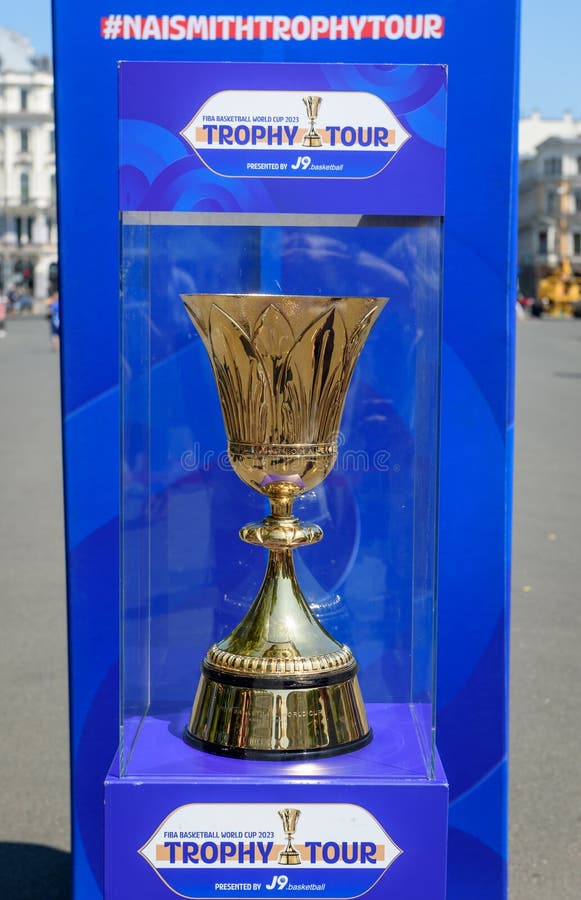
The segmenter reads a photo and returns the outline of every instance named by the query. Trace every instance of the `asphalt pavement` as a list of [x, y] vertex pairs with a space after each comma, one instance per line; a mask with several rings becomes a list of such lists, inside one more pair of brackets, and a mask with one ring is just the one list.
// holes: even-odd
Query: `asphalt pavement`
[[518, 324], [517, 337], [515, 492], [513, 532], [511, 710], [511, 783], [510, 900], [577, 900], [581, 895], [581, 782], [577, 774], [577, 756], [580, 740], [581, 714], [581, 320], [526, 320]]
[[[581, 321], [525, 321], [518, 325], [516, 462], [512, 635], [511, 790], [511, 900], [578, 900], [581, 893], [581, 789], [576, 769], [581, 713], [580, 675], [581, 607], [579, 590], [581, 547]], [[47, 323], [41, 319], [9, 320], [7, 337], [0, 342], [0, 581], [3, 628], [0, 633], [0, 772], [2, 785], [0, 827], [0, 899], [5, 900], [68, 900], [69, 833], [66, 626], [58, 381], [58, 356], [50, 350]]]
[[68, 879], [69, 819], [66, 622], [60, 446], [59, 355], [51, 351], [47, 322], [42, 319], [9, 319], [6, 337], [0, 341], [0, 588], [2, 626], [0, 632], [0, 770], [0, 899], [8, 900], [64, 900], [69, 896]]

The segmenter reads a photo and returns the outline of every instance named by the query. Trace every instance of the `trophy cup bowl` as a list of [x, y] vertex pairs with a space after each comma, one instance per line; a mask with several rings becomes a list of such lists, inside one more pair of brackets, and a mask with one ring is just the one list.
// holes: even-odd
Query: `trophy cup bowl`
[[302, 98], [307, 110], [307, 114], [310, 124], [309, 130], [305, 135], [302, 142], [302, 146], [310, 148], [322, 146], [322, 139], [315, 129], [314, 125], [317, 118], [320, 106], [322, 102], [322, 97], [310, 95]]
[[293, 549], [319, 542], [323, 533], [318, 525], [300, 522], [291, 512], [295, 498], [319, 485], [333, 468], [337, 455], [337, 438], [347, 390], [359, 353], [386, 300], [380, 298], [302, 296], [187, 294], [181, 297], [208, 353], [218, 388], [232, 467], [244, 483], [270, 500], [270, 515], [239, 530], [242, 540], [269, 550], [265, 579], [249, 611], [228, 637], [210, 647], [202, 664], [199, 684], [185, 738], [196, 747], [210, 752], [251, 758], [274, 759], [341, 754], [361, 747], [371, 739], [352, 652], [325, 631], [312, 612], [299, 587], [294, 569]]
[[295, 808], [282, 808], [278, 813], [283, 823], [283, 828], [287, 842], [286, 847], [279, 853], [278, 860], [279, 865], [300, 865], [302, 861], [300, 854], [293, 845], [292, 841], [300, 814], [300, 810]]

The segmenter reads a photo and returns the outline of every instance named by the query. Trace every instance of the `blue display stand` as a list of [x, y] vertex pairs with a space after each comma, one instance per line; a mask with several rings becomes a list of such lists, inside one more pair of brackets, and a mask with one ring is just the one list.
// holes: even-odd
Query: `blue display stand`
[[[312, 763], [270, 763], [229, 759], [193, 752], [181, 739], [188, 713], [176, 714], [170, 722], [149, 717], [142, 727], [135, 765], [156, 772], [148, 777], [119, 777], [119, 762], [116, 758], [106, 783], [106, 897], [113, 900], [136, 896], [168, 900], [172, 891], [187, 897], [267, 897], [271, 896], [351, 898], [364, 894], [379, 898], [395, 895], [403, 900], [443, 900], [445, 892], [448, 789], [439, 760], [433, 778], [425, 779], [425, 761], [419, 748], [415, 723], [404, 705], [388, 710], [369, 707], [374, 739], [368, 747], [356, 753]], [[295, 845], [301, 856], [301, 864], [290, 867], [277, 863], [284, 839], [277, 810], [287, 807], [300, 809]], [[401, 772], [414, 770], [415, 778], [401, 779]]]
[[54, 22], [61, 280], [64, 441], [71, 690], [71, 759], [73, 770], [74, 891], [77, 898], [100, 900], [103, 896], [103, 782], [118, 742], [119, 429], [118, 360], [118, 322], [117, 69], [119, 60], [205, 60], [446, 64], [449, 72], [448, 149], [444, 281], [439, 573], [439, 637], [438, 744], [450, 783], [448, 900], [498, 900], [506, 895], [506, 702], [510, 492], [515, 264], [514, 228], [517, 91], [518, 4], [493, 0], [480, 15], [459, 0], [451, 0], [420, 17], [399, 0], [390, 7], [389, 24], [384, 9], [372, 7], [363, 14], [343, 5], [332, 10], [322, 2], [312, 14], [301, 17], [286, 3], [275, 28], [269, 3], [257, 0], [249, 14], [267, 17], [238, 37], [213, 26], [211, 16], [239, 14], [227, 4], [199, 12], [209, 18], [192, 23], [169, 19], [177, 10], [161, 0], [154, 11], [157, 23], [134, 5], [114, 14], [91, 2], [78, 7], [65, 0], [54, 0]]

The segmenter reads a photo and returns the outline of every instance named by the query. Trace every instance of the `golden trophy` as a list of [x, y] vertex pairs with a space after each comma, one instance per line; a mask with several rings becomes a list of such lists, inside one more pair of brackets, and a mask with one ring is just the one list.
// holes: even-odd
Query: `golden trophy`
[[287, 842], [286, 846], [280, 853], [278, 857], [278, 863], [281, 865], [300, 865], [302, 861], [300, 854], [293, 845], [292, 841], [300, 814], [300, 810], [295, 808], [285, 808], [277, 811], [283, 823], [283, 828]]
[[291, 512], [295, 498], [319, 485], [333, 468], [337, 455], [337, 438], [347, 390], [359, 354], [386, 299], [350, 297], [190, 294], [181, 297], [210, 357], [217, 385], [228, 441], [228, 455], [235, 472], [246, 484], [270, 500], [270, 513], [261, 521], [244, 526], [239, 533], [243, 541], [269, 549], [265, 579], [248, 613], [227, 638], [211, 646], [205, 657], [186, 737], [196, 747], [214, 753], [264, 759], [332, 755], [360, 748], [372, 738], [357, 678], [357, 664], [350, 649], [329, 635], [314, 616], [297, 583], [292, 550], [318, 542], [323, 534], [319, 526], [301, 522]]
[[322, 97], [311, 95], [303, 98], [303, 101], [306, 107], [310, 125], [308, 132], [304, 136], [302, 144], [303, 147], [322, 147], [322, 140], [320, 136], [316, 131], [314, 126], [322, 101]]

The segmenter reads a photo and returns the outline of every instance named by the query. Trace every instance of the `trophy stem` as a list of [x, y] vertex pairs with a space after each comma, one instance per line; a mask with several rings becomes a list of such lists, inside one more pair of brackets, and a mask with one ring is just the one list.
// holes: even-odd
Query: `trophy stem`
[[257, 596], [246, 616], [226, 639], [210, 648], [202, 666], [202, 673], [186, 737], [193, 744], [211, 752], [257, 758], [286, 758], [343, 753], [365, 745], [371, 738], [357, 677], [357, 666], [350, 650], [328, 634], [312, 612], [298, 584], [293, 559], [294, 547], [318, 541], [323, 536], [320, 527], [299, 522], [292, 514], [293, 495], [278, 493], [271, 497], [271, 515], [242, 529], [241, 536], [247, 542], [268, 547], [269, 553], [264, 580]]
[[286, 847], [279, 853], [278, 862], [281, 865], [297, 865], [301, 863], [301, 859], [300, 855], [293, 845], [292, 843], [293, 833], [286, 832], [285, 835], [287, 842]]
[[209, 651], [209, 662], [242, 673], [265, 675], [281, 673], [298, 676], [329, 668], [353, 668], [351, 653], [326, 632], [310, 608], [297, 581], [292, 547], [269, 549], [266, 572], [257, 596], [245, 617], [228, 637]]
[[[297, 581], [292, 549], [276, 550], [270, 549], [264, 580], [258, 595], [249, 613], [235, 631], [236, 638], [230, 645], [230, 649], [235, 653], [234, 646], [246, 647], [259, 641], [265, 648], [266, 658], [292, 659], [302, 655], [297, 646], [307, 627], [321, 631], [321, 627], [310, 609]], [[320, 635], [315, 645], [320, 648]], [[299, 625], [299, 634], [294, 630]], [[305, 652], [307, 648], [303, 645], [301, 649]], [[341, 645], [335, 644], [337, 650]]]
[[269, 499], [271, 510], [270, 518], [278, 520], [293, 519], [292, 511], [296, 495], [291, 492], [279, 492], [275, 494], [272, 491], [269, 495]]

